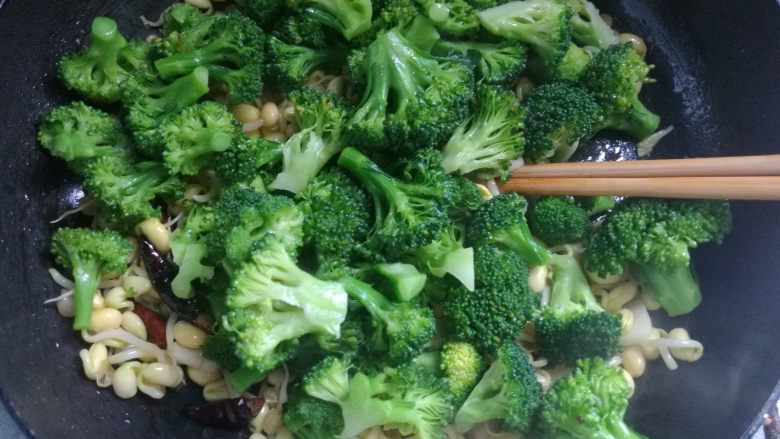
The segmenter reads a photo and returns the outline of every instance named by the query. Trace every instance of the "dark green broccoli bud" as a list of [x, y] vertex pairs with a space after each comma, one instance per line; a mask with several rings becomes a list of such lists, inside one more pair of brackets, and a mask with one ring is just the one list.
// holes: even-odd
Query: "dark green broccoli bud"
[[123, 157], [129, 157], [129, 141], [124, 133], [120, 122], [105, 112], [88, 106], [82, 102], [76, 101], [66, 105], [55, 107], [42, 115], [37, 137], [41, 145], [53, 155], [66, 161], [71, 169], [82, 174], [85, 166], [92, 160], [102, 156]]
[[608, 359], [622, 351], [621, 338], [621, 319], [619, 315], [609, 314], [600, 307], [591, 290], [586, 277], [578, 263], [571, 255], [553, 255], [551, 262], [553, 274], [553, 283], [549, 304], [535, 317], [536, 341], [541, 353], [553, 365], [561, 364], [574, 365], [576, 361], [585, 358], [598, 357]]
[[110, 274], [121, 274], [125, 271], [132, 247], [129, 241], [116, 232], [112, 231], [100, 231], [82, 228], [61, 228], [56, 231], [52, 238], [52, 244], [51, 251], [57, 263], [71, 270], [74, 284], [74, 320], [73, 327], [76, 331], [88, 328], [91, 321], [93, 297], [98, 288], [102, 276]]
[[269, 235], [275, 236], [290, 253], [295, 254], [302, 243], [303, 227], [303, 216], [300, 210], [290, 198], [263, 194], [249, 188], [232, 188], [225, 191], [214, 206], [214, 231], [209, 236], [209, 256], [211, 260], [222, 262], [223, 266], [229, 269], [240, 265], [252, 252], [254, 246]]
[[330, 259], [343, 258], [349, 260], [354, 257], [359, 245], [366, 240], [371, 228], [372, 205], [369, 195], [346, 174], [338, 168], [332, 168], [318, 175], [297, 197], [304, 216], [303, 228], [304, 234], [304, 243], [313, 247], [320, 262]]
[[338, 31], [348, 40], [350, 40], [363, 33], [369, 30], [371, 26], [372, 12], [372, 4], [370, 0], [289, 0], [288, 3], [295, 9], [302, 10], [305, 14], [309, 15], [321, 23]]
[[285, 43], [300, 46], [319, 49], [325, 49], [343, 45], [344, 43], [338, 34], [332, 29], [324, 25], [309, 14], [291, 14], [275, 24], [272, 31], [272, 35]]
[[569, 158], [576, 150], [579, 144], [584, 142], [596, 131], [601, 119], [601, 113], [599, 107], [591, 96], [584, 90], [576, 86], [559, 83], [553, 83], [540, 86], [532, 90], [524, 100], [527, 110], [525, 125], [526, 144], [524, 157], [533, 162], [549, 160], [560, 162]]
[[573, 44], [571, 44], [564, 57], [558, 62], [552, 65], [544, 62], [540, 57], [532, 57], [529, 62], [529, 72], [532, 78], [540, 83], [553, 82], [576, 83], [580, 78], [592, 57], [588, 51]]
[[601, 49], [620, 43], [618, 33], [614, 30], [605, 22], [596, 6], [588, 0], [566, 0], [573, 12], [571, 21], [572, 33], [572, 39], [581, 46], [592, 46]]
[[437, 240], [449, 224], [446, 211], [441, 202], [442, 190], [432, 186], [432, 180], [442, 179], [433, 171], [425, 171], [419, 182], [405, 182], [394, 178], [384, 172], [356, 149], [350, 147], [345, 149], [339, 157], [338, 164], [356, 176], [365, 186], [374, 199], [375, 215], [374, 229], [369, 237], [368, 246], [389, 260], [396, 260], [417, 250]]
[[643, 83], [652, 82], [647, 76], [651, 68], [633, 48], [630, 43], [612, 45], [596, 54], [583, 72], [581, 80], [582, 85], [591, 92], [603, 111], [605, 119], [603, 126], [623, 131], [639, 139], [643, 139], [654, 133], [658, 128], [661, 118], [645, 107], [638, 97], [638, 90]]
[[604, 438], [617, 439], [647, 439], [625, 424], [624, 417], [628, 404], [628, 385], [620, 368], [608, 366], [602, 359], [581, 360], [571, 376], [564, 377], [556, 381], [544, 397], [538, 413], [535, 429], [539, 437], [564, 437], [576, 439]]
[[91, 40], [90, 45], [82, 51], [62, 57], [58, 65], [59, 75], [68, 88], [80, 93], [89, 99], [102, 102], [115, 102], [121, 99], [122, 93], [121, 88], [126, 80], [137, 71], [149, 64], [149, 48], [146, 43], [138, 41], [128, 41], [118, 30], [116, 21], [106, 17], [97, 17], [92, 21]]
[[272, 78], [286, 88], [291, 89], [304, 85], [311, 74], [316, 69], [322, 66], [344, 64], [346, 59], [346, 51], [341, 47], [312, 48], [299, 45], [288, 44], [275, 37], [269, 37], [266, 42], [268, 61], [268, 78]]
[[435, 329], [435, 319], [430, 308], [420, 307], [409, 302], [393, 303], [369, 285], [352, 277], [346, 276], [339, 281], [344, 287], [349, 297], [361, 303], [371, 316], [370, 324], [371, 328], [369, 338], [368, 348], [392, 363], [397, 364], [410, 360], [418, 355], [433, 336]]
[[317, 92], [308, 88], [295, 91], [288, 95], [295, 108], [295, 122], [300, 129], [286, 141], [282, 148], [282, 171], [269, 186], [273, 189], [297, 193], [303, 190], [332, 157], [339, 153], [344, 146], [342, 135], [348, 111], [340, 98], [329, 92]]
[[571, 30], [569, 22], [572, 12], [563, 0], [523, 0], [510, 2], [505, 4], [480, 11], [478, 15], [482, 26], [492, 34], [527, 44], [549, 65], [556, 65], [565, 55], [571, 41]]
[[448, 291], [441, 302], [442, 311], [451, 333], [456, 339], [468, 341], [484, 353], [492, 353], [506, 341], [517, 339], [526, 322], [531, 316], [533, 307], [527, 279], [528, 269], [526, 264], [512, 252], [503, 251], [491, 245], [481, 245], [474, 249], [475, 273], [475, 291], [469, 291], [464, 287], [453, 288]]
[[245, 13], [259, 24], [264, 29], [269, 27], [278, 22], [284, 17], [287, 12], [287, 0], [237, 0], [236, 2]]
[[226, 330], [220, 329], [207, 337], [202, 348], [204, 357], [218, 364], [223, 370], [235, 370], [241, 368], [241, 361], [235, 353], [235, 348], [230, 335]]
[[208, 15], [204, 14], [197, 8], [186, 3], [176, 3], [167, 9], [163, 15], [162, 34], [167, 36], [175, 32], [182, 32], [201, 23], [203, 21], [208, 19]]
[[472, 36], [478, 32], [480, 28], [480, 21], [474, 8], [465, 0], [416, 0], [421, 7], [424, 15], [433, 22], [438, 29], [445, 33], [457, 36]]
[[282, 144], [259, 137], [249, 137], [239, 133], [237, 137], [228, 149], [218, 154], [214, 163], [214, 169], [217, 176], [224, 185], [229, 186], [240, 184], [249, 184], [253, 179], [257, 178], [260, 171], [280, 161], [282, 153]]
[[449, 381], [453, 393], [457, 402], [462, 402], [467, 397], [479, 380], [486, 368], [486, 366], [482, 357], [473, 345], [469, 343], [460, 341], [451, 341], [443, 343], [441, 352], [440, 365], [442, 376]]
[[504, 343], [499, 349], [493, 362], [468, 396], [466, 400], [456, 414], [454, 424], [457, 430], [463, 432], [470, 430], [475, 424], [492, 420], [499, 420], [506, 429], [519, 433], [525, 433], [530, 429], [536, 409], [541, 404], [542, 392], [541, 387], [537, 381], [534, 367], [518, 344]]
[[472, 181], [464, 176], [454, 175], [446, 175], [444, 184], [445, 188], [444, 204], [448, 211], [448, 216], [457, 224], [467, 224], [468, 220], [475, 211], [484, 203], [485, 199], [478, 186]]
[[532, 236], [524, 215], [527, 208], [527, 201], [521, 196], [514, 193], [495, 196], [482, 205], [473, 216], [467, 232], [467, 244], [474, 246], [485, 244], [492, 244], [513, 251], [526, 263], [530, 265], [543, 265], [549, 260], [551, 253]]
[[526, 47], [510, 41], [498, 43], [489, 43], [469, 41], [452, 41], [438, 40], [433, 49], [435, 55], [460, 58], [476, 65], [476, 79], [481, 83], [493, 84], [503, 86], [507, 86], [515, 82], [525, 68], [527, 59], [527, 52]]
[[344, 427], [341, 409], [337, 404], [309, 396], [298, 386], [291, 392], [288, 400], [284, 405], [283, 423], [293, 434], [295, 438], [304, 439], [337, 439]]
[[208, 81], [210, 72], [204, 68], [197, 68], [190, 74], [180, 78], [169, 84], [148, 83], [139, 78], [134, 78], [127, 83], [123, 100], [127, 103], [127, 125], [134, 137], [137, 149], [148, 158], [161, 159], [163, 147], [163, 137], [159, 129], [162, 123], [188, 106], [196, 102], [209, 91]]
[[170, 245], [173, 261], [178, 268], [178, 272], [171, 282], [171, 289], [178, 298], [191, 298], [194, 294], [193, 283], [197, 280], [207, 280], [212, 278], [214, 274], [214, 267], [204, 264], [208, 254], [208, 234], [213, 230], [214, 220], [214, 214], [211, 206], [195, 205], [187, 211], [183, 221], [171, 236]]
[[563, 197], [544, 197], [532, 206], [528, 219], [529, 227], [532, 233], [548, 245], [552, 246], [581, 241], [585, 236], [588, 230], [588, 213], [570, 199]]
[[515, 94], [509, 91], [504, 91], [496, 86], [483, 86], [478, 90], [472, 114], [456, 129], [443, 149], [443, 167], [445, 172], [464, 174], [476, 173], [490, 177], [501, 175], [505, 177], [511, 161], [517, 159], [522, 155], [524, 144], [522, 133], [526, 109], [520, 107]]
[[443, 380], [429, 379], [419, 380], [414, 368], [407, 370], [390, 369], [380, 372], [357, 372], [350, 378], [349, 371], [354, 367], [348, 359], [328, 357], [313, 367], [303, 378], [303, 387], [308, 395], [340, 406], [344, 427], [339, 437], [354, 437], [362, 431], [375, 426], [385, 426], [398, 429], [402, 435], [411, 435], [419, 439], [437, 439], [443, 437], [443, 430], [452, 414], [451, 395]]
[[171, 173], [189, 175], [195, 175], [202, 169], [211, 166], [217, 153], [225, 151], [240, 134], [240, 125], [225, 106], [215, 102], [208, 101], [187, 107], [182, 112], [166, 121], [160, 128], [164, 141], [165, 149], [163, 153], [164, 162]]
[[163, 165], [157, 162], [143, 162], [134, 164], [124, 159], [106, 156], [93, 161], [86, 169], [84, 185], [87, 192], [105, 204], [111, 211], [115, 220], [122, 226], [130, 228], [146, 218], [152, 217], [160, 218], [160, 209], [153, 206], [152, 202], [159, 196], [166, 196], [174, 200], [183, 192], [184, 186], [183, 182], [177, 178], [169, 174]]
[[262, 90], [263, 58], [264, 35], [261, 29], [247, 17], [236, 13], [224, 15], [214, 15], [181, 32], [166, 38], [175, 40], [167, 43], [176, 48], [176, 53], [153, 62], [161, 77], [166, 80], [189, 74], [197, 67], [206, 67], [216, 90], [227, 93], [232, 102], [241, 102], [255, 99]]
[[252, 255], [250, 260], [234, 273], [232, 282], [226, 301], [229, 310], [223, 320], [224, 329], [229, 332], [237, 354], [246, 368], [269, 370], [269, 359], [289, 356], [277, 353], [277, 348], [284, 354], [289, 347], [297, 344], [300, 337], [309, 334], [321, 334], [339, 337], [341, 325], [347, 314], [347, 295], [339, 283], [319, 280], [298, 267], [281, 241], [272, 236], [263, 240]]
[[623, 273], [625, 264], [629, 266], [639, 281], [643, 291], [659, 303], [671, 316], [685, 314], [693, 310], [701, 302], [701, 294], [690, 260], [689, 249], [705, 242], [720, 242], [731, 229], [731, 217], [728, 204], [720, 201], [685, 201], [634, 199], [625, 201], [614, 208], [605, 221], [588, 240], [585, 256], [587, 269], [602, 275]]
[[399, 28], [394, 28], [382, 34], [359, 55], [353, 55], [350, 63], [350, 76], [357, 79], [357, 83], [366, 85], [362, 99], [347, 126], [347, 133], [350, 143], [372, 150], [385, 149], [403, 151], [436, 146], [449, 135], [467, 114], [469, 100], [473, 94], [473, 75], [469, 67], [459, 62], [435, 57], [418, 48], [415, 43], [407, 39]]

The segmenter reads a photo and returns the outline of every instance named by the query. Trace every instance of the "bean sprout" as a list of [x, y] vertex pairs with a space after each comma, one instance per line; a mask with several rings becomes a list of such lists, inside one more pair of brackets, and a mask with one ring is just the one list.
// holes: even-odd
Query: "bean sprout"
[[137, 348], [147, 354], [156, 357], [157, 361], [163, 363], [171, 363], [171, 360], [164, 350], [153, 344], [137, 337], [122, 329], [112, 329], [89, 336], [89, 338], [95, 342], [103, 341], [113, 339], [123, 341], [129, 345]]
[[61, 287], [67, 289], [74, 289], [75, 287], [74, 283], [63, 275], [55, 268], [49, 268], [48, 271], [54, 282]]
[[53, 298], [48, 299], [44, 301], [44, 305], [45, 305], [58, 302], [66, 298], [71, 297], [74, 295], [74, 290], [68, 290], [62, 289], [60, 295]]
[[50, 224], [54, 224], [58, 223], [66, 218], [70, 216], [90, 209], [95, 205], [95, 199], [88, 197], [84, 197], [79, 200], [79, 206], [73, 209], [68, 210], [63, 213], [57, 218], [51, 221], [50, 220]]
[[671, 132], [675, 128], [672, 126], [671, 126], [656, 132], [641, 141], [637, 145], [637, 152], [639, 157], [643, 157], [649, 155], [660, 140]]
[[485, 185], [492, 196], [496, 196], [500, 194], [500, 192], [497, 184], [495, 180], [496, 179], [490, 179], [485, 182]]

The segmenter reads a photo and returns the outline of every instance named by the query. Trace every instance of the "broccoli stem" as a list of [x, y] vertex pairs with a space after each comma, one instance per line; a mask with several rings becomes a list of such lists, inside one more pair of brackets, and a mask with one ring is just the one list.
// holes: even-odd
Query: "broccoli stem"
[[343, 286], [349, 297], [360, 302], [371, 315], [378, 319], [385, 320], [386, 311], [393, 306], [389, 300], [368, 284], [349, 276], [346, 276], [339, 280]]
[[100, 274], [98, 266], [94, 261], [83, 261], [73, 266], [72, 272], [75, 285], [75, 290], [74, 294], [75, 298], [74, 317], [73, 329], [77, 330], [87, 329], [90, 325], [93, 305], [93, 298], [100, 282]]
[[635, 264], [630, 267], [638, 280], [643, 292], [647, 294], [664, 308], [670, 316], [675, 316], [689, 313], [699, 305], [702, 299], [697, 277], [692, 265], [678, 265], [671, 269], [663, 268], [650, 264]]
[[524, 220], [516, 225], [508, 229], [495, 232], [493, 238], [497, 242], [518, 254], [523, 261], [530, 265], [545, 265], [553, 255], [548, 250], [533, 237], [527, 224]]
[[164, 79], [168, 80], [172, 78], [190, 73], [195, 68], [201, 66], [206, 66], [211, 63], [213, 55], [208, 47], [187, 52], [179, 53], [157, 60], [154, 64], [160, 75]]
[[91, 32], [92, 41], [88, 50], [87, 56], [92, 57], [104, 65], [111, 65], [116, 63], [120, 49], [126, 45], [127, 41], [118, 30], [117, 23], [112, 19], [105, 17], [97, 17], [93, 20]]
[[573, 302], [583, 306], [587, 309], [598, 311], [602, 310], [592, 293], [588, 280], [574, 257], [566, 255], [553, 254], [550, 259], [550, 265], [552, 265], [554, 284], [549, 306], [555, 309], [564, 310], [570, 307]]
[[620, 418], [609, 416], [604, 421], [605, 428], [610, 434], [609, 439], [648, 439], [644, 436], [634, 431]]
[[167, 115], [169, 108], [177, 109], [195, 102], [209, 91], [209, 87], [208, 83], [209, 75], [208, 69], [204, 67], [198, 67], [193, 70], [191, 74], [182, 77], [162, 88], [163, 93], [157, 100], [160, 112]]
[[646, 138], [652, 134], [658, 129], [660, 122], [660, 117], [646, 108], [644, 104], [639, 99], [636, 95], [632, 97], [630, 102], [631, 108], [626, 114], [618, 116], [618, 119], [614, 128], [625, 132], [640, 140]]
[[228, 380], [235, 390], [246, 389], [259, 382], [267, 375], [269, 371], [265, 370], [246, 367], [242, 367], [228, 373]]

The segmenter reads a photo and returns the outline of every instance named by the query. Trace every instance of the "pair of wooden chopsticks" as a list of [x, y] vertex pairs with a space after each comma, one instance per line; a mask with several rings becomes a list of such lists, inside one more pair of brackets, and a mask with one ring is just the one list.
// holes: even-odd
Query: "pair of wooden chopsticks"
[[677, 198], [764, 200], [780, 200], [780, 155], [753, 156], [606, 162], [551, 163], [523, 166], [512, 173], [512, 177], [498, 189], [502, 192], [516, 192], [528, 195], [559, 195], [592, 196], [598, 195]]

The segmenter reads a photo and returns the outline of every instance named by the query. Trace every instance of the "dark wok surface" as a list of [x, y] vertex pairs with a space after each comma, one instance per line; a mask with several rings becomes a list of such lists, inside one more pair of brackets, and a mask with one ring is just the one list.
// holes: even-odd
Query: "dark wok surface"
[[[93, 16], [104, 14], [117, 18], [123, 31], [140, 37], [148, 34], [137, 18], [142, 14], [155, 19], [167, 3], [151, 0], [105, 0], [83, 1], [9, 0], [0, 9], [0, 279], [0, 396], [27, 431], [40, 438], [95, 438], [242, 437], [203, 430], [179, 417], [185, 403], [200, 397], [194, 388], [171, 393], [161, 402], [141, 396], [125, 402], [83, 379], [77, 352], [85, 345], [55, 310], [40, 304], [58, 292], [47, 276], [49, 221], [73, 204], [79, 193], [77, 183], [59, 162], [46, 156], [33, 141], [38, 111], [70, 97], [56, 81], [53, 66], [60, 55], [79, 46]], [[739, 438], [757, 414], [780, 377], [779, 329], [780, 251], [780, 203], [734, 203], [735, 230], [723, 247], [702, 247], [693, 255], [701, 278], [704, 302], [693, 315], [662, 323], [664, 327], [684, 326], [705, 345], [705, 357], [672, 373], [656, 362], [637, 383], [638, 391], [632, 402], [628, 420], [641, 432], [657, 438]], [[655, 150], [658, 157], [780, 153], [780, 8], [774, 0], [752, 0], [748, 4], [726, 0], [628, 0], [596, 3], [617, 17], [616, 27], [646, 37], [658, 84], [646, 87], [648, 106], [662, 115], [663, 124], [675, 124], [676, 130]]]

